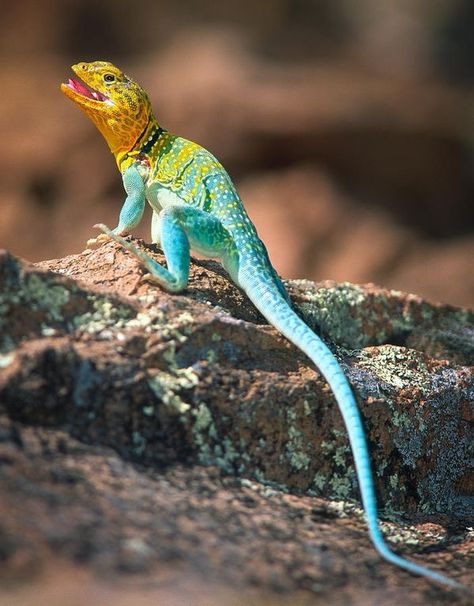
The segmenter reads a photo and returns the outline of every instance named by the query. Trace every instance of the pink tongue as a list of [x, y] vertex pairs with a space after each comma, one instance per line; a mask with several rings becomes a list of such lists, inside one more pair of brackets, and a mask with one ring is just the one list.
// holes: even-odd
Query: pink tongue
[[68, 83], [71, 88], [72, 88], [84, 96], [85, 96], [89, 98], [93, 98], [93, 97], [90, 91], [80, 82], [71, 78], [70, 78]]

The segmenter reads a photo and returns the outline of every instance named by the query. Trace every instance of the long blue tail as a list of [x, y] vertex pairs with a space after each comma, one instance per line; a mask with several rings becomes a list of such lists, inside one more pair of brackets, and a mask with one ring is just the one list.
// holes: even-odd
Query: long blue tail
[[412, 573], [423, 576], [445, 585], [458, 588], [465, 588], [461, 584], [443, 575], [401, 557], [392, 552], [385, 542], [380, 529], [377, 512], [377, 506], [370, 464], [369, 452], [361, 417], [357, 404], [349, 383], [341, 367], [333, 354], [325, 344], [296, 314], [285, 301], [268, 272], [249, 268], [239, 274], [239, 283], [252, 301], [266, 319], [310, 358], [323, 375], [333, 391], [346, 426], [352, 450], [366, 519], [371, 539], [376, 549], [384, 559]]

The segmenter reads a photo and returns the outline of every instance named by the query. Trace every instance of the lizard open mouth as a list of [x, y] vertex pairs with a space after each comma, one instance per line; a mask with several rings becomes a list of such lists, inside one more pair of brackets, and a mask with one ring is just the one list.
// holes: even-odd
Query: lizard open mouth
[[82, 96], [102, 102], [109, 101], [109, 98], [101, 93], [89, 87], [80, 81], [70, 77], [66, 86]]

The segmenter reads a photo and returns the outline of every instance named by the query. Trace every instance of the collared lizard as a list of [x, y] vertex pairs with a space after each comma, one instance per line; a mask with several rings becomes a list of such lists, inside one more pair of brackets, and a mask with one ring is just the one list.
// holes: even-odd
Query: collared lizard
[[[72, 69], [79, 78], [61, 85], [61, 90], [84, 111], [101, 132], [115, 157], [127, 195], [119, 216], [118, 225], [112, 230], [102, 224], [97, 225], [104, 233], [95, 240], [113, 238], [138, 258], [148, 271], [147, 277], [168, 291], [179, 292], [187, 286], [190, 263], [190, 249], [208, 257], [219, 259], [235, 283], [241, 287], [266, 319], [313, 361], [332, 389], [345, 423], [351, 445], [365, 514], [372, 543], [384, 559], [408, 571], [449, 586], [460, 587], [456, 581], [395, 554], [386, 544], [380, 529], [367, 442], [361, 417], [352, 389], [338, 361], [326, 344], [312, 331], [294, 311], [284, 286], [271, 263], [266, 249], [246, 212], [228, 173], [211, 153], [197, 144], [170, 133], [159, 125], [154, 116], [148, 96], [142, 87], [108, 61], [73, 64]], [[140, 223], [147, 200], [153, 209], [151, 232], [152, 241], [160, 245], [166, 258], [167, 268], [159, 264], [123, 237]]]

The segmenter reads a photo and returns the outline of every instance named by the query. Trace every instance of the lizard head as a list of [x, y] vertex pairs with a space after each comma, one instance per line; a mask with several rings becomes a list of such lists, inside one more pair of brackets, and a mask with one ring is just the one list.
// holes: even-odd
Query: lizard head
[[61, 84], [61, 91], [84, 111], [103, 135], [113, 153], [118, 154], [131, 150], [134, 145], [146, 128], [152, 116], [151, 104], [147, 95], [141, 87], [111, 63], [103, 61], [96, 61], [88, 63], [84, 62], [73, 65], [72, 69], [79, 79], [70, 78], [67, 84]]

